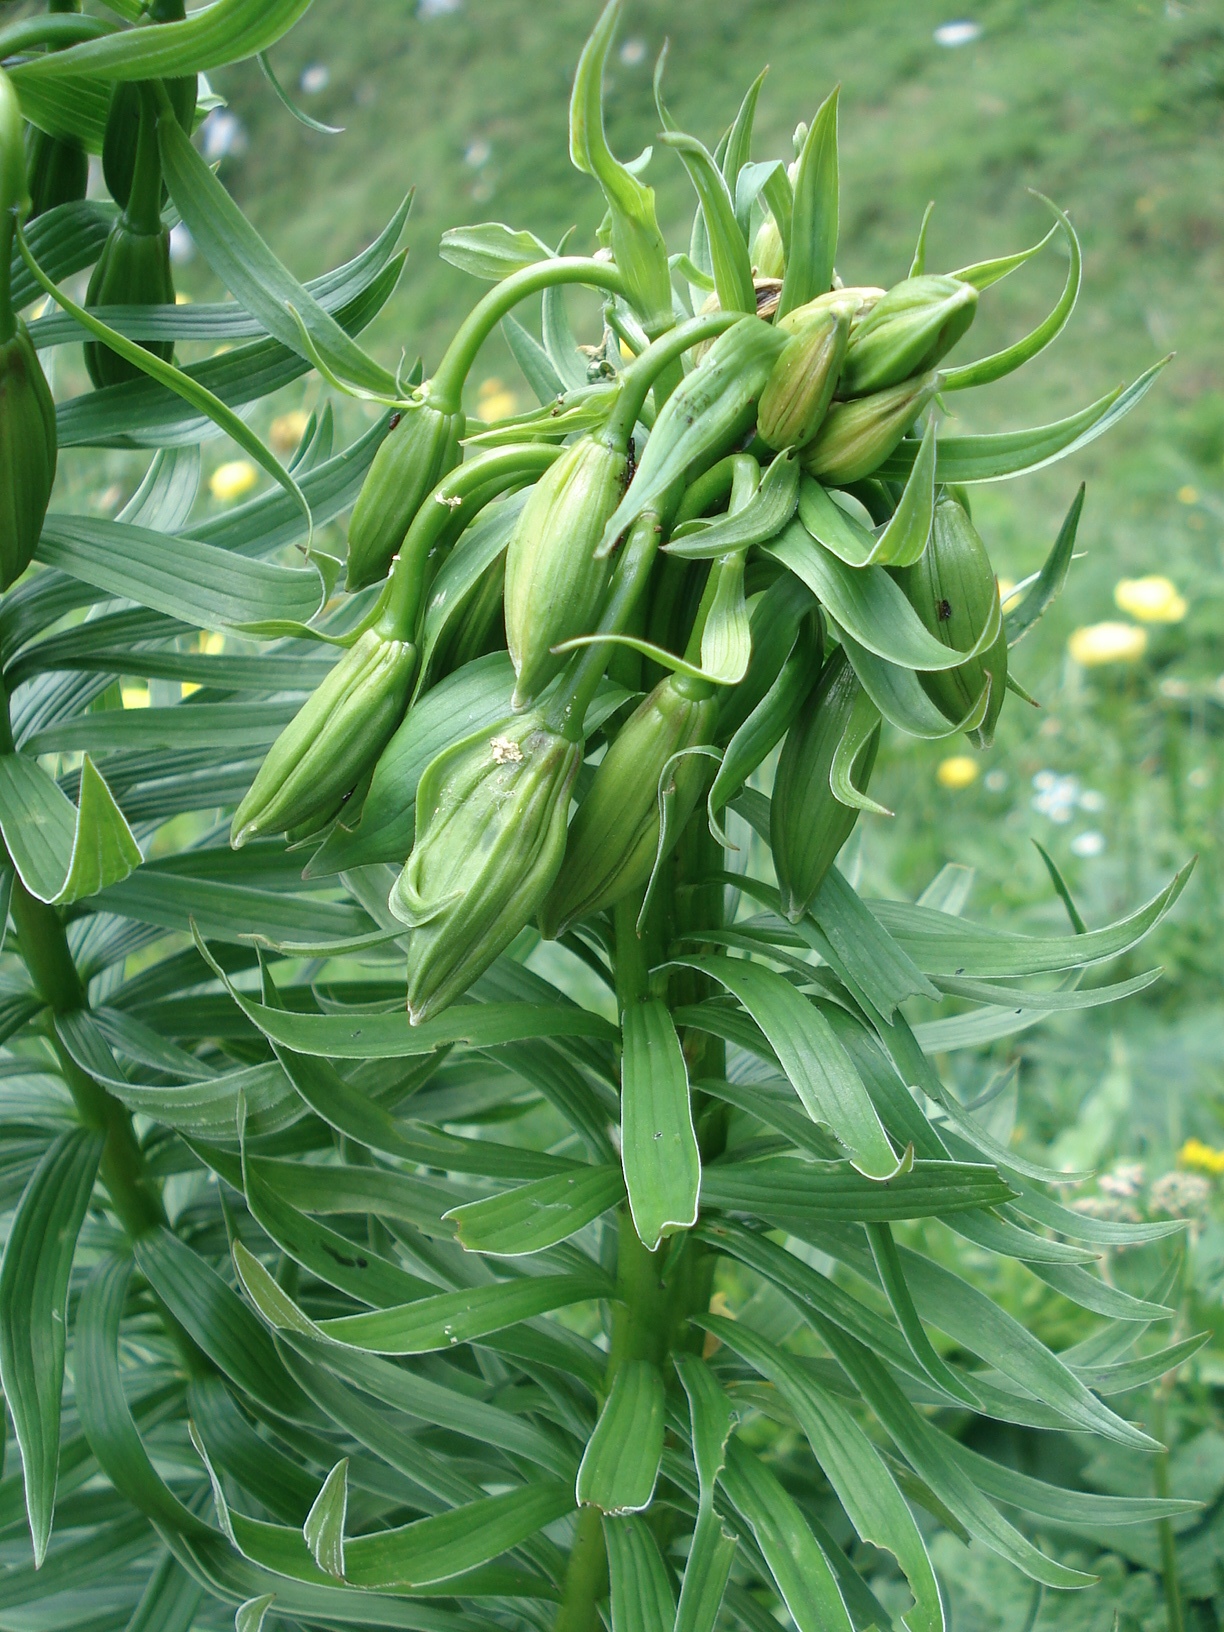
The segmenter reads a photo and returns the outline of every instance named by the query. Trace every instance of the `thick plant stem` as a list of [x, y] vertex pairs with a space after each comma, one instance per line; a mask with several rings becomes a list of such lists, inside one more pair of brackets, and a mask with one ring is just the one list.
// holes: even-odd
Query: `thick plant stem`
[[554, 1632], [594, 1632], [601, 1626], [597, 1603], [607, 1588], [607, 1561], [602, 1529], [602, 1516], [596, 1508], [586, 1508], [580, 1514], [568, 1563], [562, 1597], [554, 1623]]

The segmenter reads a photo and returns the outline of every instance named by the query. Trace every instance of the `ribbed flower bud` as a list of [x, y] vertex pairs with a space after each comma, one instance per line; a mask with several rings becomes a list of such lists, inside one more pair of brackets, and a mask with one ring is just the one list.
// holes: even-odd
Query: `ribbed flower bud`
[[932, 372], [855, 401], [833, 403], [816, 436], [800, 456], [803, 469], [826, 485], [843, 485], [867, 477], [890, 455], [939, 388], [940, 375]]
[[837, 384], [850, 333], [851, 313], [847, 306], [826, 306], [796, 326], [784, 318], [778, 326], [793, 334], [769, 378], [758, 404], [758, 432], [772, 449], [803, 448], [814, 437], [824, 419]]
[[595, 772], [594, 780], [570, 827], [564, 862], [539, 916], [544, 935], [552, 939], [575, 920], [605, 909], [647, 881], [656, 858], [660, 828], [658, 790], [665, 773], [674, 799], [675, 832], [680, 832], [700, 796], [711, 766], [704, 756], [688, 755], [668, 765], [676, 754], [711, 740], [719, 703], [702, 684], [678, 675], [661, 681], [624, 725]]
[[[138, 82], [120, 82], [113, 87], [103, 140], [102, 159], [103, 175], [108, 191], [121, 209], [126, 208], [130, 200], [138, 150], [141, 113], [141, 92]], [[192, 132], [198, 90], [197, 77], [192, 75], [167, 79], [164, 84], [179, 124], [187, 135]], [[179, 20], [184, 13], [179, 7]]]
[[573, 637], [593, 632], [608, 584], [612, 561], [598, 553], [606, 524], [622, 497], [628, 470], [627, 452], [595, 432], [577, 439], [542, 476], [528, 498], [507, 549], [505, 576], [505, 621], [508, 647], [517, 673], [514, 707], [525, 707], [559, 671], [565, 660], [550, 648]]
[[[860, 686], [842, 648], [838, 648], [826, 662], [809, 696], [787, 734], [778, 762], [771, 803], [770, 842], [784, 910], [793, 922], [802, 917], [854, 827], [859, 811], [840, 802], [831, 791], [830, 775], [837, 750], [851, 716]], [[878, 727], [860, 754], [850, 777], [856, 789], [866, 791], [879, 743]]]
[[972, 285], [946, 275], [924, 275], [904, 280], [886, 292], [852, 333], [843, 369], [841, 394], [856, 397], [880, 391], [934, 367], [970, 327], [976, 312], [979, 292]]
[[[169, 256], [169, 233], [166, 228], [150, 233], [134, 230], [122, 216], [111, 230], [90, 278], [85, 303], [87, 309], [115, 305], [174, 305], [175, 295]], [[95, 386], [104, 387], [143, 377], [139, 368], [100, 341], [88, 341], [83, 348], [87, 370]], [[167, 361], [173, 356], [174, 341], [140, 341], [145, 350]]]
[[52, 397], [25, 325], [18, 320], [15, 335], [0, 346], [0, 590], [7, 590], [27, 567], [37, 547], [55, 475], [57, 459], [56, 417]]
[[785, 256], [783, 242], [780, 231], [772, 215], [766, 214], [753, 240], [751, 254], [754, 277], [782, 278], [785, 268]]
[[[931, 537], [924, 555], [914, 566], [897, 570], [894, 574], [927, 629], [946, 645], [964, 650], [972, 647], [998, 609], [999, 591], [988, 553], [965, 510], [955, 499], [943, 498], [936, 505]], [[982, 655], [952, 669], [918, 673], [922, 687], [951, 724], [964, 719], [979, 699], [989, 677], [991, 689], [986, 715], [979, 727], [968, 734], [974, 745], [985, 749], [991, 742], [1007, 689], [1008, 651], [1006, 632], [1001, 628], [997, 639]]]
[[374, 630], [367, 630], [341, 658], [275, 742], [233, 818], [230, 842], [237, 848], [253, 837], [322, 826], [337, 813], [368, 767], [374, 763], [403, 717], [416, 661], [415, 647], [406, 642], [387, 639]]
[[440, 755], [425, 772], [417, 790], [416, 843], [389, 897], [390, 910], [412, 930], [408, 943], [407, 1006], [413, 1024], [429, 1018], [460, 996], [533, 918], [554, 879], [564, 854], [570, 790], [582, 758], [583, 746], [551, 731], [534, 711], [472, 736]]
[[26, 164], [31, 203], [29, 215], [32, 219], [59, 205], [84, 199], [88, 181], [88, 156], [82, 144], [74, 139], [53, 136], [31, 125], [26, 133]]
[[466, 427], [463, 413], [446, 413], [427, 401], [406, 406], [378, 449], [363, 484], [350, 520], [346, 586], [351, 592], [383, 579], [417, 512], [436, 484], [460, 462], [460, 441]]

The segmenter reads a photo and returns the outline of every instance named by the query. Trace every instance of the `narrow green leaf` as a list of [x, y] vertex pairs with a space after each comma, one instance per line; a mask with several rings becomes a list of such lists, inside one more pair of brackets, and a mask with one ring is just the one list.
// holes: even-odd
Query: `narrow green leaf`
[[328, 1475], [303, 1525], [303, 1536], [317, 1564], [328, 1574], [339, 1580], [345, 1579], [345, 1528], [348, 1500], [348, 1458], [342, 1458]]
[[822, 1014], [782, 976], [759, 965], [727, 958], [700, 957], [678, 959], [679, 963], [715, 978], [742, 1003], [769, 1041], [811, 1119], [826, 1123], [845, 1147], [855, 1167], [873, 1179], [891, 1179], [901, 1171], [904, 1161], [896, 1157], [855, 1068]]
[[748, 245], [736, 216], [735, 207], [728, 185], [710, 153], [699, 140], [683, 133], [669, 130], [662, 133], [659, 139], [678, 153], [697, 192], [705, 223], [719, 305], [725, 311], [756, 312], [756, 300]]
[[1191, 1501], [1140, 1496], [1117, 1496], [1060, 1488], [992, 1460], [955, 1440], [947, 1440], [947, 1446], [954, 1458], [983, 1493], [1047, 1521], [1070, 1524], [1123, 1525], [1145, 1523], [1194, 1511], [1199, 1505]]
[[[1062, 420], [1028, 430], [942, 438], [938, 452], [935, 479], [942, 483], [969, 483], [1005, 479], [1039, 470], [1082, 449], [1108, 430], [1141, 401], [1169, 360], [1167, 356], [1148, 369], [1131, 386], [1114, 390], [1078, 412]], [[874, 474], [889, 481], [907, 478], [920, 444], [914, 438], [905, 439]]]
[[918, 1364], [937, 1386], [975, 1410], [981, 1407], [980, 1397], [935, 1350], [923, 1326], [906, 1281], [905, 1268], [889, 1225], [883, 1222], [873, 1222], [865, 1226], [877, 1274], [894, 1315]]
[[609, 1165], [576, 1170], [541, 1179], [511, 1191], [452, 1209], [442, 1216], [455, 1225], [458, 1238], [465, 1249], [495, 1256], [513, 1256], [538, 1252], [569, 1238], [620, 1201], [626, 1190], [619, 1168]]
[[70, 1276], [77, 1238], [87, 1209], [104, 1139], [92, 1130], [80, 1129], [60, 1134], [46, 1150], [24, 1190], [11, 1225], [0, 1271], [0, 1377], [17, 1436], [24, 1475], [26, 1505], [36, 1565], [42, 1566], [51, 1532], [59, 1464], [61, 1407]]
[[276, 1601], [275, 1594], [267, 1593], [255, 1598], [249, 1599], [239, 1605], [235, 1612], [235, 1632], [262, 1632], [266, 1616]]
[[52, 514], [44, 524], [37, 559], [103, 591], [109, 596], [131, 600], [199, 629], [239, 628], [259, 620], [286, 617], [308, 621], [319, 611], [327, 592], [315, 567], [290, 568], [250, 559], [212, 545], [98, 518]]
[[270, 47], [299, 20], [310, 0], [217, 0], [181, 21], [162, 24], [155, 28], [126, 30], [26, 61], [14, 74], [19, 83], [90, 75], [116, 81], [131, 81], [202, 72], [246, 59]]
[[801, 477], [798, 504], [798, 517], [809, 534], [846, 564], [855, 568], [866, 567], [870, 562], [877, 543], [873, 532], [814, 478], [805, 474]]
[[892, 517], [881, 531], [868, 560], [868, 564], [889, 567], [905, 567], [916, 563], [925, 552], [930, 535], [935, 501], [936, 439], [937, 433], [936, 420], [933, 414], [928, 421], [910, 474]]
[[879, 709], [865, 690], [859, 687], [830, 765], [829, 784], [834, 797], [849, 808], [868, 811], [875, 814], [891, 817], [894, 813], [859, 789], [853, 779], [854, 769], [868, 744], [879, 729], [882, 717]]
[[865, 1222], [928, 1217], [1006, 1202], [1013, 1194], [991, 1166], [920, 1160], [908, 1170], [882, 1181], [866, 1177], [844, 1162], [800, 1161], [790, 1157], [771, 1157], [751, 1163], [719, 1163], [705, 1168], [702, 1177], [702, 1198], [704, 1205], [795, 1223], [820, 1220]]
[[820, 1467], [833, 1486], [861, 1539], [894, 1554], [914, 1594], [915, 1606], [903, 1617], [911, 1632], [943, 1632], [944, 1620], [938, 1585], [922, 1536], [895, 1482], [872, 1443], [846, 1407], [824, 1389], [791, 1356], [738, 1322], [710, 1316], [700, 1322], [775, 1384], [794, 1413]]
[[447, 229], [442, 234], [439, 251], [440, 258], [462, 271], [487, 281], [498, 281], [516, 271], [552, 256], [552, 250], [530, 231], [513, 229], [499, 222], [485, 222], [477, 225]]
[[302, 330], [327, 366], [342, 379], [363, 390], [394, 401], [399, 395], [395, 378], [372, 359], [273, 254], [182, 131], [167, 101], [159, 115], [158, 130], [164, 176], [175, 206], [213, 271], [239, 302], [260, 320], [267, 332], [292, 351], [303, 354]]
[[0, 829], [7, 849], [25, 885], [37, 899], [54, 904], [71, 904], [127, 878], [142, 862], [141, 851], [103, 778], [86, 755], [81, 774], [79, 807], [75, 810], [49, 773], [26, 754], [0, 754]]
[[1064, 213], [1048, 199], [1043, 199], [1054, 212], [1067, 245], [1069, 264], [1065, 287], [1051, 313], [1028, 336], [999, 352], [970, 364], [943, 371], [942, 390], [951, 391], [991, 383], [1014, 371], [1043, 350], [1063, 331], [1074, 309], [1081, 284], [1082, 258], [1078, 237]]
[[1019, 602], [1004, 613], [1004, 624], [1009, 646], [1014, 646], [1029, 632], [1060, 593], [1069, 571], [1086, 490], [1082, 482], [1057, 536], [1053, 548], [1028, 591]]
[[691, 1227], [696, 1220], [702, 1167], [693, 1124], [686, 1065], [675, 1027], [664, 1003], [654, 999], [628, 1005], [623, 1013], [621, 1144], [624, 1178], [635, 1228], [643, 1244], [653, 1252], [663, 1235]]
[[989, 648], [998, 635], [1001, 616], [994, 604], [977, 639], [967, 651], [945, 646], [924, 627], [900, 588], [883, 567], [865, 565], [857, 569], [848, 566], [811, 536], [800, 519], [792, 523], [763, 550], [797, 575], [819, 599], [839, 625], [865, 647], [894, 664], [921, 671], [939, 671], [956, 667]]
[[837, 114], [840, 87], [836, 87], [817, 111], [804, 140], [794, 181], [793, 209], [785, 271], [778, 312], [781, 317], [831, 289], [839, 233], [839, 199]]
[[698, 521], [678, 529], [664, 547], [665, 552], [684, 559], [712, 559], [734, 550], [746, 549], [771, 539], [792, 519], [799, 501], [801, 469], [797, 457], [789, 453], [778, 456], [768, 467], [757, 490], [743, 508], [708, 522]]
[[835, 865], [829, 870], [809, 911], [833, 950], [833, 963], [858, 985], [875, 1008], [887, 1019], [907, 997], [918, 996], [934, 999], [938, 988], [925, 977], [898, 942], [888, 934], [875, 916]]
[[608, 1559], [612, 1632], [672, 1632], [676, 1610], [674, 1594], [665, 1564], [652, 1531], [644, 1521], [632, 1516], [618, 1518], [606, 1516], [602, 1522]]
[[754, 1453], [733, 1440], [720, 1481], [730, 1501], [749, 1526], [798, 1632], [852, 1632], [852, 1624], [836, 1577], [793, 1498]]
[[580, 1506], [594, 1506], [609, 1514], [635, 1513], [646, 1509], [652, 1501], [662, 1456], [665, 1425], [665, 1394], [663, 1380], [658, 1368], [649, 1361], [629, 1360], [620, 1366], [582, 1459], [577, 1475], [576, 1496]]
[[736, 685], [742, 680], [748, 669], [752, 649], [748, 610], [744, 590], [745, 551], [736, 551], [722, 558], [710, 569], [714, 592], [701, 637], [701, 663], [703, 671], [719, 684]]

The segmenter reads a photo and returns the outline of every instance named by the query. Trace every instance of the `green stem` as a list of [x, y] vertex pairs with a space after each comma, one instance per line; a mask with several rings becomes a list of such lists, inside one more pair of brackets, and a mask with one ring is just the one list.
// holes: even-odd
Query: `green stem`
[[17, 332], [17, 319], [11, 303], [11, 259], [17, 219], [11, 211], [5, 211], [0, 217], [0, 344], [7, 344]]
[[457, 413], [461, 407], [464, 383], [476, 356], [496, 325], [522, 300], [546, 288], [567, 283], [584, 283], [625, 295], [623, 278], [613, 262], [586, 257], [559, 257], [529, 266], [503, 280], [475, 306], [454, 336], [429, 386], [429, 401], [444, 412]]
[[564, 451], [551, 443], [500, 447], [450, 471], [420, 507], [394, 561], [377, 626], [386, 639], [413, 640], [425, 590], [427, 565], [432, 551], [455, 515], [470, 499], [477, 510], [510, 487], [540, 476]]
[[[1166, 1518], [1157, 1521], [1168, 1632], [1186, 1632], [1179, 1576], [1176, 1538], [1170, 1520]], [[1152, 1435], [1164, 1444], [1166, 1427], [1166, 1392], [1162, 1382], [1154, 1390], [1152, 1421]], [[1154, 1483], [1156, 1496], [1167, 1500], [1170, 1494], [1169, 1473], [1169, 1452], [1165, 1447], [1154, 1458]]]
[[608, 422], [607, 434], [626, 443], [641, 413], [646, 397], [661, 375], [680, 360], [684, 352], [705, 340], [716, 338], [740, 320], [742, 313], [715, 312], [688, 320], [653, 343], [622, 370], [619, 396]]
[[140, 90], [140, 116], [135, 161], [130, 194], [124, 214], [124, 222], [133, 232], [153, 237], [161, 232], [162, 173], [157, 125], [158, 119], [158, 101], [151, 87], [141, 85]]
[[60, 49], [117, 32], [119, 25], [96, 17], [46, 15], [17, 22], [0, 31], [0, 58], [7, 58], [32, 52], [44, 46]]
[[602, 1516], [597, 1508], [587, 1507], [580, 1513], [567, 1567], [562, 1599], [554, 1623], [554, 1632], [597, 1632], [601, 1625], [597, 1604], [607, 1587], [607, 1562], [602, 1530]]

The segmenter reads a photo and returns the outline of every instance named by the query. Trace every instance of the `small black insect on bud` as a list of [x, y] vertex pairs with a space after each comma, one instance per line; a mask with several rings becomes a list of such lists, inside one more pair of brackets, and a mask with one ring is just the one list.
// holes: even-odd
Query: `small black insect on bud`
[[402, 415], [398, 410], [390, 416], [388, 430], [394, 430], [401, 420]]
[[946, 621], [952, 617], [952, 607], [950, 601], [945, 598], [940, 601], [938, 608], [938, 617], [940, 621]]

